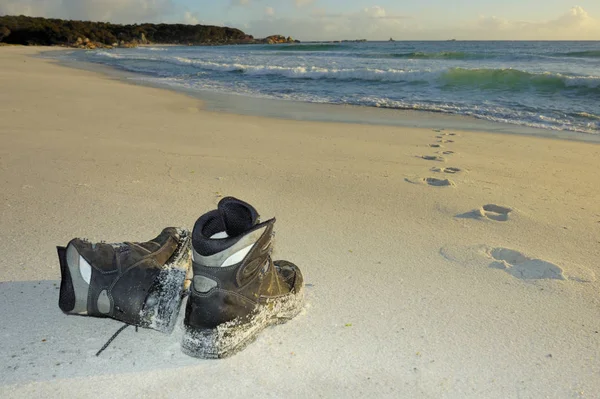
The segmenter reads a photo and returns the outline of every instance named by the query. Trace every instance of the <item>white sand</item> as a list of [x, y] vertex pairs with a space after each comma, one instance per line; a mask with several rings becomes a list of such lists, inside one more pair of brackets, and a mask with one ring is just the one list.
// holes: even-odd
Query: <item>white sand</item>
[[[440, 133], [425, 129], [289, 121], [205, 112], [200, 102], [177, 93], [123, 83], [91, 72], [73, 70], [30, 56], [40, 49], [5, 47], [0, 48], [0, 254], [0, 397], [254, 397], [557, 398], [600, 397], [600, 149], [600, 145], [521, 136], [450, 131], [458, 135], [436, 138]], [[181, 327], [168, 337], [149, 330], [126, 330], [98, 359], [93, 355], [120, 325], [117, 321], [63, 315], [58, 308], [59, 267], [54, 248], [77, 236], [109, 241], [149, 239], [167, 225], [191, 228], [197, 217], [217, 205], [219, 195], [234, 195], [253, 203], [264, 217], [277, 216], [276, 257], [292, 260], [303, 268], [308, 286], [307, 308], [300, 317], [284, 325], [268, 329], [242, 353], [223, 361], [199, 361], [180, 353]], [[510, 213], [492, 206], [481, 209], [487, 203], [510, 207]], [[443, 161], [427, 161], [420, 156], [443, 156]], [[445, 173], [441, 168], [460, 168], [458, 173]], [[436, 149], [437, 140], [453, 140]]]

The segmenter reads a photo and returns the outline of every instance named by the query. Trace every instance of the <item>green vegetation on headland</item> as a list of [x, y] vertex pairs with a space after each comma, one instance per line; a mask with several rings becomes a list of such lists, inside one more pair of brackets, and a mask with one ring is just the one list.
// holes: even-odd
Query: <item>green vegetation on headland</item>
[[0, 43], [27, 45], [56, 45], [83, 48], [90, 48], [133, 47], [142, 44], [207, 45], [248, 44], [273, 44], [298, 42], [289, 37], [276, 35], [261, 39], [256, 39], [240, 30], [234, 28], [199, 25], [169, 24], [145, 24], [121, 25], [101, 22], [75, 21], [29, 17], [25, 16], [0, 16]]

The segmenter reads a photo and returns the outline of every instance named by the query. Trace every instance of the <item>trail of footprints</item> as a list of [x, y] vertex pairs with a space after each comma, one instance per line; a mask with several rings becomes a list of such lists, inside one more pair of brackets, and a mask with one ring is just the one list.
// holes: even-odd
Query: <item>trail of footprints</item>
[[[569, 280], [582, 283], [595, 281], [595, 274], [591, 271], [576, 265], [572, 264], [567, 268], [545, 260], [535, 258], [509, 248], [497, 247], [490, 247], [482, 245], [471, 247], [445, 247], [440, 250], [440, 254], [447, 259], [465, 265], [485, 264], [490, 268], [502, 270], [520, 280]], [[508, 222], [514, 210], [511, 208], [494, 204], [486, 204], [467, 213], [456, 215], [457, 218], [467, 218], [496, 223]], [[452, 145], [458, 136], [454, 133], [445, 132], [441, 130], [435, 130], [437, 142], [429, 144], [429, 148], [439, 150], [434, 154], [426, 154], [419, 157], [424, 160], [444, 163], [455, 152], [445, 147]], [[452, 187], [456, 185], [452, 180], [443, 177], [443, 175], [453, 175], [463, 172], [459, 167], [449, 167], [433, 166], [430, 171], [437, 173], [439, 177], [411, 178], [405, 180], [411, 183], [424, 184], [435, 187]]]
[[[459, 218], [468, 218], [501, 222], [505, 222], [509, 220], [509, 214], [514, 211], [510, 208], [494, 204], [487, 204], [475, 210], [455, 216]], [[454, 143], [458, 136], [456, 133], [446, 132], [441, 129], [433, 130], [436, 134], [437, 143], [428, 144], [430, 148], [439, 149], [436, 153], [438, 155], [421, 155], [420, 158], [424, 160], [436, 162], [446, 162], [448, 157], [454, 154], [454, 151], [447, 149], [441, 149], [446, 145]], [[415, 184], [423, 184], [435, 187], [451, 187], [456, 186], [455, 182], [442, 176], [437, 177], [413, 178], [406, 178], [406, 181]], [[463, 170], [457, 167], [444, 167], [434, 166], [429, 170], [438, 174], [453, 175], [461, 173]]]
[[[454, 139], [458, 135], [455, 133], [451, 133], [436, 129], [433, 131], [437, 134], [434, 138], [438, 139], [436, 143], [429, 144], [429, 147], [433, 149], [438, 149], [436, 155], [421, 155], [420, 158], [424, 160], [438, 162], [446, 162], [447, 158], [446, 157], [454, 154], [454, 151], [450, 150], [442, 150], [446, 145], [454, 143]], [[405, 181], [416, 184], [424, 184], [436, 187], [451, 187], [456, 185], [452, 180], [444, 178], [432, 177], [427, 177], [425, 178], [407, 178]], [[453, 167], [432, 167], [431, 171], [443, 174], [456, 174], [462, 172], [461, 168]]]

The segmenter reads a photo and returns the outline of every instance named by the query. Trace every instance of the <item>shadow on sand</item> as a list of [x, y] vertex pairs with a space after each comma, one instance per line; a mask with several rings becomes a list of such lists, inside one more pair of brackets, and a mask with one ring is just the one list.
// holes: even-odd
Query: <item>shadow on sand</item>
[[184, 355], [180, 349], [183, 309], [172, 335], [166, 335], [152, 330], [128, 328], [97, 358], [95, 354], [123, 324], [115, 320], [78, 316], [67, 316], [60, 311], [58, 304], [59, 281], [29, 281], [25, 282], [0, 282], [0, 386], [26, 382], [99, 375], [170, 368], [198, 364], [199, 360]]

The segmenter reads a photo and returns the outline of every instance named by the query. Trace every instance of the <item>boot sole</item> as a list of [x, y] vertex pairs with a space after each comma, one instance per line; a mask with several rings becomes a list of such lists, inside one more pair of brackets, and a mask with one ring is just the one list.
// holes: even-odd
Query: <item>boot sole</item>
[[302, 283], [297, 293], [278, 298], [272, 299], [258, 307], [256, 311], [251, 315], [249, 320], [241, 323], [236, 320], [222, 324], [212, 329], [195, 329], [186, 326], [182, 342], [182, 352], [195, 358], [210, 359], [219, 359], [229, 357], [243, 350], [249, 344], [253, 342], [261, 331], [270, 326], [282, 324], [292, 319], [300, 313], [304, 305], [304, 289]]
[[61, 275], [62, 276], [59, 294], [59, 306], [62, 311], [66, 313], [70, 313], [74, 310], [76, 302], [76, 297], [75, 288], [72, 280], [70, 268], [69, 268], [66, 256], [67, 247], [57, 247], [57, 250], [59, 259]]
[[87, 305], [89, 285], [83, 278], [79, 267], [80, 257], [78, 252], [74, 249], [71, 250], [67, 247], [57, 247], [61, 273], [61, 282], [59, 294], [59, 307], [64, 313], [80, 315], [87, 315]]
[[191, 237], [188, 231], [179, 230], [180, 239], [177, 248], [156, 279], [145, 302], [144, 306], [140, 314], [140, 327], [153, 329], [168, 334], [172, 332], [175, 326], [179, 313], [181, 307], [181, 303], [189, 287], [188, 275], [191, 270], [191, 257], [190, 253]]

